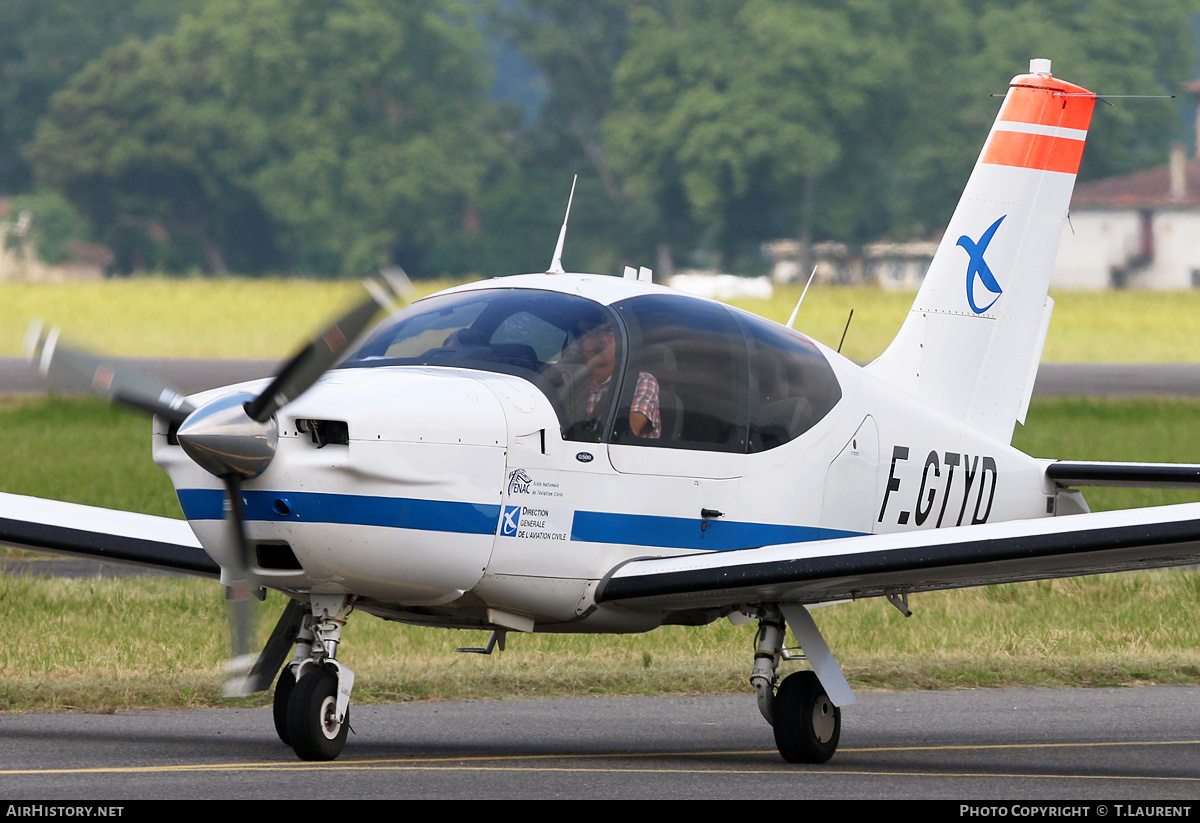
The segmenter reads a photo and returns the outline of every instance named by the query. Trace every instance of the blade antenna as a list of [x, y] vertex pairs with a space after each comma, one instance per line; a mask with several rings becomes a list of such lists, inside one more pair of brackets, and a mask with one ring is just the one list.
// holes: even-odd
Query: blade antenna
[[854, 313], [854, 309], [851, 309], [845, 326], [843, 332], [837, 351], [840, 354], [848, 329]]
[[796, 319], [801, 305], [810, 285], [811, 285], [817, 271], [817, 266], [815, 265], [798, 301], [786, 324], [787, 328], [794, 328], [793, 325]]
[[571, 206], [578, 175], [574, 175], [565, 216], [558, 238], [551, 264], [546, 273], [556, 273], [560, 274], [565, 273], [561, 261]]

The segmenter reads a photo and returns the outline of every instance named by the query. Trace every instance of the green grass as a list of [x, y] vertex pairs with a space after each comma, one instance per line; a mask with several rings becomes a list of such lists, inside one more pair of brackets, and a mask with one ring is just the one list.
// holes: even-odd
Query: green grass
[[[913, 595], [909, 620], [879, 598], [818, 609], [816, 617], [854, 686], [870, 688], [944, 688], [1013, 685], [1119, 685], [1145, 683], [1200, 683], [1200, 570], [1144, 572]], [[222, 591], [212, 582], [158, 577], [110, 580], [67, 580], [0, 575], [0, 624], [8, 629], [8, 642], [0, 644], [0, 711], [82, 710], [219, 705], [226, 634]], [[485, 633], [407, 627], [356, 614], [347, 627], [340, 658], [357, 672], [356, 701], [592, 695], [746, 692], [755, 626], [719, 622], [703, 628], [668, 627], [632, 636], [509, 635], [509, 650], [489, 657], [453, 654], [454, 647], [482, 645]], [[85, 400], [37, 399], [0, 403], [2, 489], [163, 514], [179, 512], [168, 481], [148, 460], [148, 424], [137, 415]], [[1017, 445], [1044, 457], [1200, 461], [1200, 401], [1035, 400], [1026, 429], [1018, 429]], [[1197, 498], [1183, 493], [1130, 490], [1093, 490], [1087, 495], [1095, 508], [1142, 505]], [[282, 597], [270, 595], [259, 625], [265, 633], [282, 608]], [[263, 695], [233, 704], [263, 704], [270, 696]]]
[[[70, 340], [116, 355], [133, 356], [282, 359], [361, 292], [357, 283], [290, 279], [188, 279], [136, 278], [88, 283], [54, 284], [0, 284], [0, 356], [18, 356], [25, 328], [34, 316], [63, 327]], [[1200, 313], [1200, 289], [1183, 292], [1065, 292], [1056, 295], [1056, 306], [1043, 357], [1046, 362], [1200, 362], [1195, 326]], [[893, 338], [911, 306], [914, 294], [869, 288], [818, 285], [810, 289], [795, 325], [830, 347], [837, 348], [851, 308], [855, 311], [842, 352], [863, 363], [878, 356]], [[782, 323], [788, 319], [803, 289], [799, 284], [777, 288], [771, 300], [735, 300], [735, 304]], [[449, 281], [419, 281], [418, 292], [427, 294], [450, 285]]]
[[0, 491], [9, 491], [103, 507], [174, 517], [182, 516], [168, 477], [151, 461], [150, 422], [144, 415], [92, 399], [74, 398], [0, 397], [0, 431], [4, 431], [0, 460], [6, 468], [0, 480]]
[[[1013, 445], [1033, 456], [1064, 459], [1200, 463], [1200, 402], [1190, 399], [1149, 398], [1145, 399], [1049, 398], [1033, 401], [1025, 426], [1016, 426]], [[1181, 490], [1096, 488], [1084, 492], [1093, 511], [1188, 502], [1200, 499], [1200, 493]]]
[[[345, 307], [365, 294], [357, 281], [216, 278], [204, 279], [133, 278], [82, 283], [0, 284], [0, 356], [19, 356], [25, 330], [33, 317], [63, 328], [67, 339], [116, 356], [199, 357], [242, 359], [281, 359], [289, 355]], [[416, 285], [422, 295], [453, 285], [451, 281], [422, 281]]]

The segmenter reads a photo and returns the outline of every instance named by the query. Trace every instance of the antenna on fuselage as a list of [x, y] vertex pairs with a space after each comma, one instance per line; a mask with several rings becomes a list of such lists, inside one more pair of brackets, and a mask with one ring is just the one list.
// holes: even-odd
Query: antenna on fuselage
[[849, 314], [837, 351], [840, 354], [850, 324], [855, 310], [852, 308]]
[[578, 175], [574, 175], [571, 190], [566, 211], [550, 267], [548, 268], [547, 273], [565, 273], [561, 261], [561, 257], [563, 250], [572, 201]]
[[810, 286], [817, 271], [817, 266], [815, 265], [798, 301], [786, 324], [787, 328], [794, 328], [793, 325], [796, 319], [801, 305], [809, 287]]

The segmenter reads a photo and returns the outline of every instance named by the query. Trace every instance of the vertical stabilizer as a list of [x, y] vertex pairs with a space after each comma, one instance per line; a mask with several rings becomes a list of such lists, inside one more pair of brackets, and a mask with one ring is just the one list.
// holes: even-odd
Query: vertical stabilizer
[[1006, 443], [1010, 441], [1015, 420], [1024, 416], [1040, 356], [1052, 303], [1046, 295], [1094, 104], [1094, 94], [1051, 76], [1049, 60], [1032, 60], [1029, 74], [1015, 77], [910, 312], [894, 342], [868, 369], [879, 377]]

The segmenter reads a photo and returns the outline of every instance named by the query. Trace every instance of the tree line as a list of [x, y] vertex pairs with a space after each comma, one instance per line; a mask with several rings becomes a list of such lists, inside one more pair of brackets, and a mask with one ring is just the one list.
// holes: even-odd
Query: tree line
[[[104, 244], [115, 252], [114, 270], [356, 276], [389, 262], [429, 275], [541, 270], [548, 262], [573, 175], [580, 174], [565, 265], [578, 270], [617, 271], [621, 265], [708, 265], [744, 271], [762, 267], [760, 243], [782, 237], [858, 243], [925, 236], [948, 219], [1010, 76], [1024, 71], [1031, 56], [1053, 58], [1055, 73], [1102, 94], [1173, 94], [1194, 68], [1193, 0], [1015, 0], [1007, 4], [954, 0], [402, 0], [5, 0], [0, 11], [0, 187], [34, 212], [48, 259], [72, 236]], [[1123, 100], [1097, 111], [1080, 178], [1096, 178], [1163, 161], [1170, 141], [1187, 136], [1178, 101]], [[516, 92], [498, 93], [516, 75], [527, 81]]]

